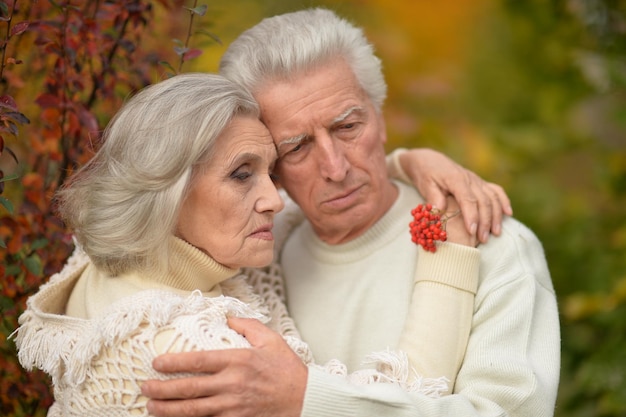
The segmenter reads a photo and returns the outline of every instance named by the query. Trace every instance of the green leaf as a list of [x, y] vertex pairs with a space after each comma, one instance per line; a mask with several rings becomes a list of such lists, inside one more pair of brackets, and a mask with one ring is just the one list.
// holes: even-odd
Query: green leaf
[[200, 16], [204, 16], [206, 14], [207, 8], [208, 8], [206, 4], [202, 5], [201, 5], [194, 8], [190, 8], [186, 7], [184, 7], [192, 13]]
[[177, 55], [180, 56], [184, 55], [185, 53], [189, 51], [189, 48], [183, 47], [174, 47], [174, 50]]
[[6, 249], [6, 244], [3, 239], [0, 239], [0, 248]]
[[169, 70], [174, 74], [176, 74], [176, 70], [173, 68], [171, 64], [166, 61], [159, 61], [159, 64], [163, 66], [167, 69]]
[[7, 265], [5, 271], [5, 276], [17, 276], [21, 271], [21, 267], [20, 269], [19, 265], [11, 264], [13, 265]]
[[11, 201], [4, 197], [1, 197], [0, 195], [0, 204], [5, 207], [5, 209], [10, 213], [8, 214], [13, 214], [14, 212], [14, 207]]
[[24, 263], [27, 269], [32, 273], [38, 276], [40, 276], [43, 272], [43, 268], [42, 263], [40, 258], [37, 254], [33, 254], [25, 259]]
[[15, 179], [20, 177], [16, 174], [13, 174], [8, 176], [0, 178], [0, 182], [3, 182]]
[[7, 297], [3, 296], [1, 297], [0, 298], [0, 311], [12, 309], [16, 303], [11, 299]]
[[199, 29], [196, 33], [202, 34], [210, 38], [219, 44], [222, 45], [222, 41], [221, 40], [217, 35], [213, 33], [203, 29]]
[[42, 238], [35, 240], [31, 245], [31, 250], [36, 250], [44, 247], [49, 243], [48, 239], [44, 238]]

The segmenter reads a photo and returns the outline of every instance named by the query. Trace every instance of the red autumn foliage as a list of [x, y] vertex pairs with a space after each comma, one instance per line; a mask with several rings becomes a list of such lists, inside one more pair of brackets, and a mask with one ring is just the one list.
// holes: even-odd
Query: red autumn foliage
[[[179, 72], [183, 61], [199, 56], [201, 52], [190, 48], [184, 56], [162, 48], [163, 39], [171, 39], [172, 32], [189, 33], [197, 5], [184, 9], [184, 0], [119, 0], [115, 1], [89, 0], [30, 1], [6, 0], [0, 2], [0, 161], [17, 173], [0, 172], [0, 315], [0, 416], [44, 416], [52, 402], [50, 381], [41, 371], [27, 372], [18, 364], [14, 342], [8, 337], [18, 326], [18, 318], [25, 307], [26, 299], [53, 274], [60, 270], [73, 248], [71, 236], [63, 223], [55, 216], [52, 195], [73, 170], [87, 160], [98, 145], [102, 130], [110, 118], [128, 95], [154, 81], [155, 74], [160, 74], [173, 67], [167, 60], [179, 60]], [[166, 9], [169, 17], [179, 12], [178, 29], [167, 22], [154, 22], [156, 11]], [[184, 13], [192, 17], [185, 26]], [[5, 186], [14, 192], [4, 196]]]

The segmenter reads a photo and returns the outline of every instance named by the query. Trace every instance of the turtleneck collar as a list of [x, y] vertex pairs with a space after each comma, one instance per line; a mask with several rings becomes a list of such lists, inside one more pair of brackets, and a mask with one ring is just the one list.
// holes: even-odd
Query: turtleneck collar
[[209, 292], [221, 282], [237, 274], [240, 270], [229, 268], [217, 262], [211, 257], [192, 245], [179, 238], [173, 236], [169, 239], [170, 249], [170, 267], [167, 274], [150, 277], [154, 282], [166, 285], [184, 291], [192, 291], [198, 289], [203, 292]]

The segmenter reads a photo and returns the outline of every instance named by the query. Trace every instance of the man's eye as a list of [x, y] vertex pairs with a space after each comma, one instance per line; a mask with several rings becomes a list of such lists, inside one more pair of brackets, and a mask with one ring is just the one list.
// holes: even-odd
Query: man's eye
[[285, 148], [280, 156], [282, 158], [289, 158], [294, 157], [301, 152], [303, 148], [303, 144], [302, 143], [298, 143], [289, 148]]
[[312, 138], [306, 137], [294, 142], [287, 145], [287, 144], [281, 147], [281, 151], [279, 155], [282, 161], [287, 161], [290, 163], [296, 163], [302, 161], [310, 151], [311, 148]]

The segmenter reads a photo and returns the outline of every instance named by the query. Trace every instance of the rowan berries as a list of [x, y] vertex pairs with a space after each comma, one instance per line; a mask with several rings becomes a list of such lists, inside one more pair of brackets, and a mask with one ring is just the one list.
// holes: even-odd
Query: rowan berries
[[447, 234], [445, 228], [446, 223], [448, 219], [458, 214], [458, 212], [451, 215], [442, 214], [440, 210], [434, 209], [431, 204], [420, 204], [411, 211], [414, 220], [409, 224], [412, 241], [421, 246], [425, 250], [431, 252], [436, 252], [436, 247], [435, 242], [439, 241], [443, 242], [447, 240]]

